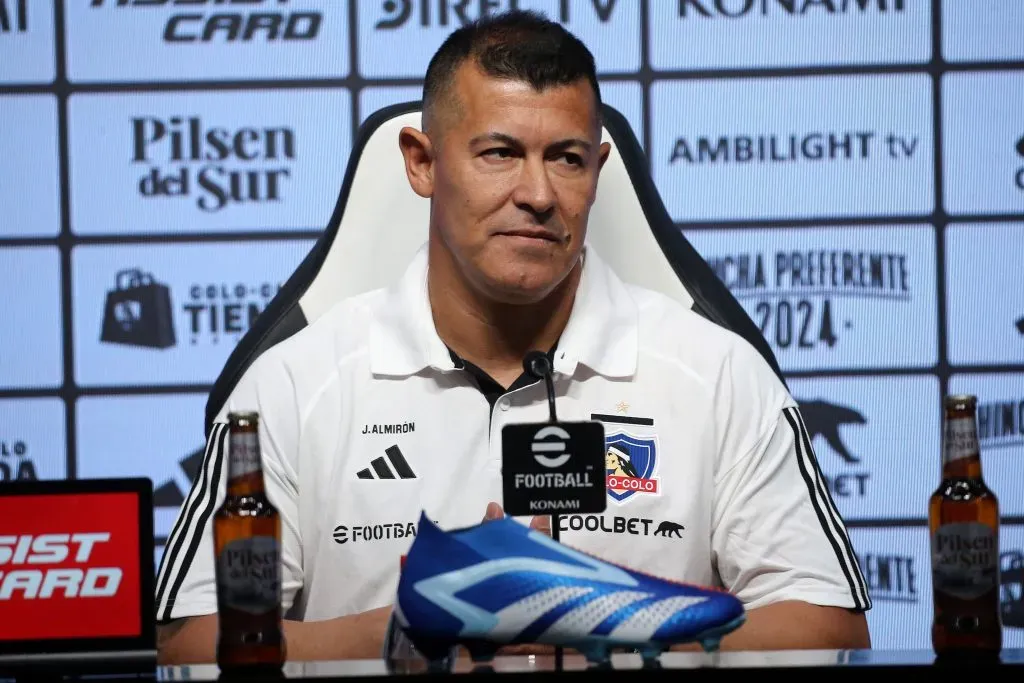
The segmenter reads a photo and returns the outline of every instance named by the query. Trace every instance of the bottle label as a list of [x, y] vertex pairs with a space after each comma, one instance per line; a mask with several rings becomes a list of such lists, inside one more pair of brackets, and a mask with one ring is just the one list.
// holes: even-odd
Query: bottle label
[[280, 546], [278, 540], [268, 536], [257, 536], [232, 541], [225, 545], [218, 559], [217, 570], [220, 596], [223, 606], [253, 614], [262, 614], [279, 607], [281, 602], [280, 565]]
[[933, 589], [951, 596], [963, 599], [975, 599], [996, 588], [998, 580], [998, 547], [996, 532], [987, 525], [975, 522], [945, 524], [937, 529], [931, 540], [933, 579]]
[[944, 450], [944, 462], [947, 463], [964, 458], [979, 455], [979, 449], [978, 438], [974, 419], [961, 417], [948, 420], [946, 424]]
[[261, 470], [258, 435], [251, 432], [235, 434], [230, 437], [229, 450], [229, 478], [236, 478]]

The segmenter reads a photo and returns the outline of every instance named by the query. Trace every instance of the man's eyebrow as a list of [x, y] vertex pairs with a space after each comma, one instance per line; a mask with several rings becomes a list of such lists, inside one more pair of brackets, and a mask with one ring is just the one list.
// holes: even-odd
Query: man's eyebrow
[[[471, 139], [469, 143], [472, 146], [487, 141], [501, 143], [511, 147], [521, 149], [525, 146], [523, 142], [513, 136], [507, 134], [496, 132], [492, 132], [480, 135]], [[579, 147], [588, 153], [592, 148], [592, 144], [580, 138], [568, 138], [553, 143], [547, 147], [548, 150], [554, 152], [564, 151], [573, 147]]]
[[563, 151], [575, 147], [581, 147], [585, 152], [589, 152], [592, 148], [592, 144], [582, 139], [574, 138], [568, 138], [554, 143], [547, 148], [551, 151]]
[[525, 146], [522, 142], [513, 136], [497, 132], [490, 132], [485, 134], [479, 135], [471, 139], [469, 143], [471, 146], [486, 141], [502, 143], [512, 147], [521, 148]]

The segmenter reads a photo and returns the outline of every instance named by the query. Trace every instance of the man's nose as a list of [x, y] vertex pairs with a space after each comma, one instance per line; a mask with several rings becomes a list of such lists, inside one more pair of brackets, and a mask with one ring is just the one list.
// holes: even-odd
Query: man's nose
[[549, 213], [554, 206], [556, 198], [554, 188], [551, 182], [546, 165], [543, 159], [535, 158], [527, 158], [522, 165], [518, 184], [513, 198], [517, 205], [539, 215]]

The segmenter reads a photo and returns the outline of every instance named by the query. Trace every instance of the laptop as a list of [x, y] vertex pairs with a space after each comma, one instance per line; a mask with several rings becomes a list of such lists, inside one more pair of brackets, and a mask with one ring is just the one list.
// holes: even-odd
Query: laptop
[[0, 482], [0, 615], [0, 672], [136, 673], [156, 672], [152, 482], [146, 478], [96, 479]]

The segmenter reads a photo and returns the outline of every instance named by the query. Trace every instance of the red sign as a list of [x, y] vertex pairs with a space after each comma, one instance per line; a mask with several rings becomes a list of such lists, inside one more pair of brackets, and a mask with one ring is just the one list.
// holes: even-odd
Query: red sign
[[135, 637], [141, 633], [139, 520], [138, 495], [127, 493], [84, 493], [56, 495], [21, 495], [0, 499], [0, 641], [69, 638]]
[[607, 488], [618, 492], [627, 491], [631, 491], [645, 493], [658, 493], [658, 480], [624, 476], [608, 475], [606, 482]]

